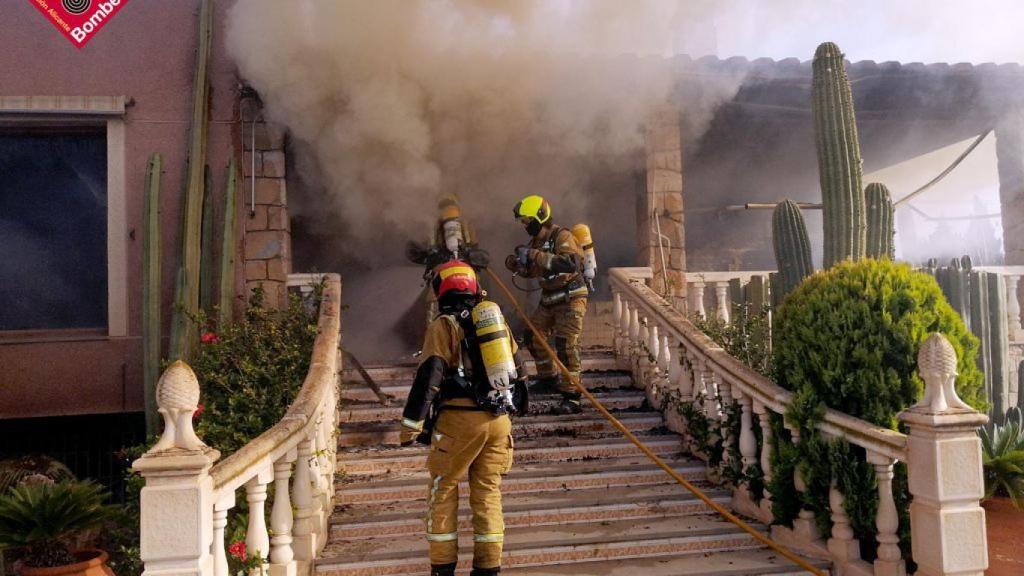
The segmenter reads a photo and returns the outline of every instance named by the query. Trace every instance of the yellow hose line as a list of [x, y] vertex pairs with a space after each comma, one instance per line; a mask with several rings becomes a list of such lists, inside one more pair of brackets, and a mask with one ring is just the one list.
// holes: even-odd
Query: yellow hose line
[[650, 459], [677, 482], [727, 520], [797, 565], [816, 576], [826, 576], [825, 572], [813, 566], [787, 548], [775, 542], [749, 525], [722, 506], [715, 502], [702, 491], [687, 480], [638, 439], [631, 431], [616, 418], [573, 376], [559, 359], [545, 337], [530, 320], [508, 288], [489, 267], [487, 272], [501, 289], [519, 315], [526, 323], [535, 336], [534, 341], [541, 344], [562, 373], [597, 410], [617, 429]]

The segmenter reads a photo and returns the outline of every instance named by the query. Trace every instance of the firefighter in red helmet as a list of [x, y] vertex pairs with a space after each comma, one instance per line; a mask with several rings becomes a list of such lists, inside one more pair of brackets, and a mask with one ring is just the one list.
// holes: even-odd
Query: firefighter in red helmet
[[426, 528], [432, 576], [453, 576], [458, 560], [458, 484], [468, 472], [474, 536], [473, 576], [491, 576], [499, 573], [504, 535], [500, 488], [501, 478], [511, 468], [513, 448], [510, 416], [526, 412], [526, 387], [520, 376], [524, 373], [514, 342], [497, 305], [484, 299], [473, 267], [462, 261], [455, 260], [436, 267], [431, 283], [438, 302], [439, 315], [428, 325], [419, 366], [403, 414], [401, 425], [401, 443], [408, 446], [414, 439], [430, 445], [427, 465], [430, 476]]

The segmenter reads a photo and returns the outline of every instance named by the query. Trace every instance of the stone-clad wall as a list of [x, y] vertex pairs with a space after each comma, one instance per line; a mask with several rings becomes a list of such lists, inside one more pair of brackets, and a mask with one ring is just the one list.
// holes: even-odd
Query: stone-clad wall
[[[247, 128], [244, 140], [245, 152], [243, 162], [244, 185], [238, 190], [243, 199], [244, 209], [240, 215], [244, 222], [245, 235], [244, 246], [244, 267], [246, 298], [257, 286], [262, 286], [267, 304], [281, 307], [286, 301], [286, 280], [291, 271], [291, 240], [289, 219], [287, 210], [286, 159], [284, 148], [284, 129], [278, 126], [260, 122], [255, 125], [255, 152], [252, 148], [252, 141]], [[255, 157], [255, 204], [252, 199], [253, 154]]]
[[[642, 243], [645, 232], [647, 240], [641, 247], [639, 265], [651, 267], [655, 273], [651, 287], [660, 294], [666, 294], [666, 274], [662, 273], [667, 269], [668, 294], [673, 305], [682, 311], [685, 305], [685, 276], [686, 264], [683, 216], [683, 191], [681, 145], [678, 111], [672, 107], [663, 107], [649, 117], [646, 132], [647, 174], [647, 192], [644, 212], [638, 223], [640, 228]], [[656, 209], [658, 214], [657, 220], [653, 217]]]

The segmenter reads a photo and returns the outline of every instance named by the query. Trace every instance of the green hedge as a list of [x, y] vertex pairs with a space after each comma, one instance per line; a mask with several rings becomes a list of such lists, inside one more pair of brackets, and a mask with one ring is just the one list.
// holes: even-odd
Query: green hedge
[[[873, 558], [877, 496], [873, 471], [865, 462], [864, 450], [844, 442], [825, 439], [816, 429], [827, 407], [891, 429], [898, 429], [897, 414], [915, 403], [923, 394], [923, 384], [916, 372], [916, 354], [929, 333], [940, 332], [948, 338], [958, 355], [957, 391], [963, 400], [978, 410], [986, 410], [982, 374], [975, 365], [979, 343], [945, 299], [933, 277], [913, 271], [908, 265], [870, 259], [853, 262], [847, 261], [810, 277], [788, 296], [776, 313], [773, 328], [773, 378], [781, 386], [796, 393], [786, 419], [801, 428], [801, 449], [791, 449], [780, 421], [773, 422], [777, 438], [772, 485], [776, 523], [789, 523], [802, 506], [814, 511], [824, 534], [831, 528], [827, 491], [833, 479], [846, 497], [846, 506], [856, 537], [863, 541], [865, 559]], [[905, 555], [909, 555], [909, 526], [905, 468], [897, 465], [894, 491], [901, 522], [900, 535]], [[809, 488], [803, 498], [792, 489], [792, 469], [800, 469]]]

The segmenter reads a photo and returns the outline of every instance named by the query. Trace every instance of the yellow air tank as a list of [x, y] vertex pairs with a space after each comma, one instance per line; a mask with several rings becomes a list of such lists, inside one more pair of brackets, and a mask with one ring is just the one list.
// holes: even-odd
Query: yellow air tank
[[459, 251], [465, 240], [461, 220], [461, 211], [458, 205], [454, 203], [447, 203], [442, 206], [441, 211], [441, 217], [444, 241], [446, 248], [458, 258]]
[[584, 259], [584, 269], [583, 274], [592, 292], [593, 290], [593, 281], [596, 276], [597, 264], [595, 251], [590, 229], [588, 225], [580, 223], [575, 226], [570, 230], [583, 251]]
[[511, 344], [510, 334], [499, 306], [493, 302], [484, 300], [475, 306], [472, 311], [472, 318], [476, 331], [476, 335], [487, 376], [492, 388], [500, 393], [510, 393], [511, 387], [517, 375]]

